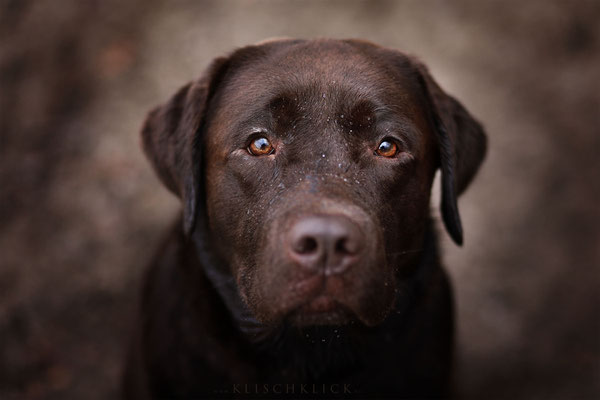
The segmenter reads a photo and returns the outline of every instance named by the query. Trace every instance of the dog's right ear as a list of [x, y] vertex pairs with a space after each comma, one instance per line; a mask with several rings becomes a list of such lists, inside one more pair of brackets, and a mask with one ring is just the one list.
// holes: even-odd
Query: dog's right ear
[[184, 232], [188, 235], [193, 231], [198, 211], [200, 181], [201, 177], [201, 153], [200, 149], [202, 133], [209, 102], [227, 69], [229, 60], [228, 56], [215, 59], [201, 78], [182, 87], [177, 92], [167, 103], [154, 109], [148, 114], [141, 132], [143, 149], [161, 180], [166, 187], [182, 199]]

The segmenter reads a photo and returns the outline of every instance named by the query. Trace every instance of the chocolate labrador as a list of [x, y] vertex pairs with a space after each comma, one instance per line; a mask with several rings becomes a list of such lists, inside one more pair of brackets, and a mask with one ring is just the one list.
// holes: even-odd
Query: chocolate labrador
[[125, 373], [124, 387], [127, 398], [307, 397], [438, 397], [447, 394], [452, 361], [453, 309], [449, 282], [441, 267], [429, 209], [431, 186], [438, 167], [441, 171], [441, 212], [447, 232], [460, 245], [463, 237], [456, 198], [468, 186], [484, 157], [487, 142], [481, 126], [459, 102], [441, 90], [421, 63], [403, 53], [359, 40], [285, 40], [244, 47], [213, 61], [202, 77], [180, 89], [168, 102], [150, 112], [142, 130], [143, 148], [163, 183], [183, 201], [183, 215], [154, 259], [145, 279], [139, 321]]

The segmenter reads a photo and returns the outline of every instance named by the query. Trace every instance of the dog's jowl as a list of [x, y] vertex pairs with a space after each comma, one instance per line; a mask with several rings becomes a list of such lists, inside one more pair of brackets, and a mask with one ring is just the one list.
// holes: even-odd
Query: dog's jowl
[[420, 62], [398, 51], [357, 40], [279, 40], [242, 48], [214, 60], [201, 77], [178, 90], [170, 100], [149, 113], [142, 131], [143, 147], [161, 181], [182, 200], [183, 215], [155, 256], [145, 278], [136, 330], [125, 372], [124, 391], [129, 398], [207, 398], [256, 395], [321, 397], [442, 396], [447, 393], [452, 362], [453, 313], [451, 289], [438, 257], [436, 237], [430, 217], [430, 192], [436, 170], [441, 170], [441, 212], [446, 230], [455, 242], [462, 245], [463, 234], [456, 200], [473, 178], [485, 154], [486, 142], [482, 127], [457, 101], [443, 91]]

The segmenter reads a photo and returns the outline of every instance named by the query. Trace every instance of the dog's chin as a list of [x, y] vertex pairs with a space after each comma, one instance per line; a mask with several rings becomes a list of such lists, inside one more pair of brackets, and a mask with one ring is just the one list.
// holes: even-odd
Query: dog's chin
[[344, 325], [357, 321], [356, 315], [347, 307], [330, 297], [321, 295], [300, 306], [288, 313], [286, 320], [292, 325], [299, 327], [333, 325]]

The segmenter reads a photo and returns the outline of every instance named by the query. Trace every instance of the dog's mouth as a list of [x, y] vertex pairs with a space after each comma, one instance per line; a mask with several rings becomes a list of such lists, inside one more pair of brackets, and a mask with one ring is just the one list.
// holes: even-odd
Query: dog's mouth
[[321, 294], [301, 305], [289, 313], [287, 318], [293, 325], [300, 326], [329, 325], [343, 325], [356, 320], [356, 317], [350, 309], [328, 295]]

